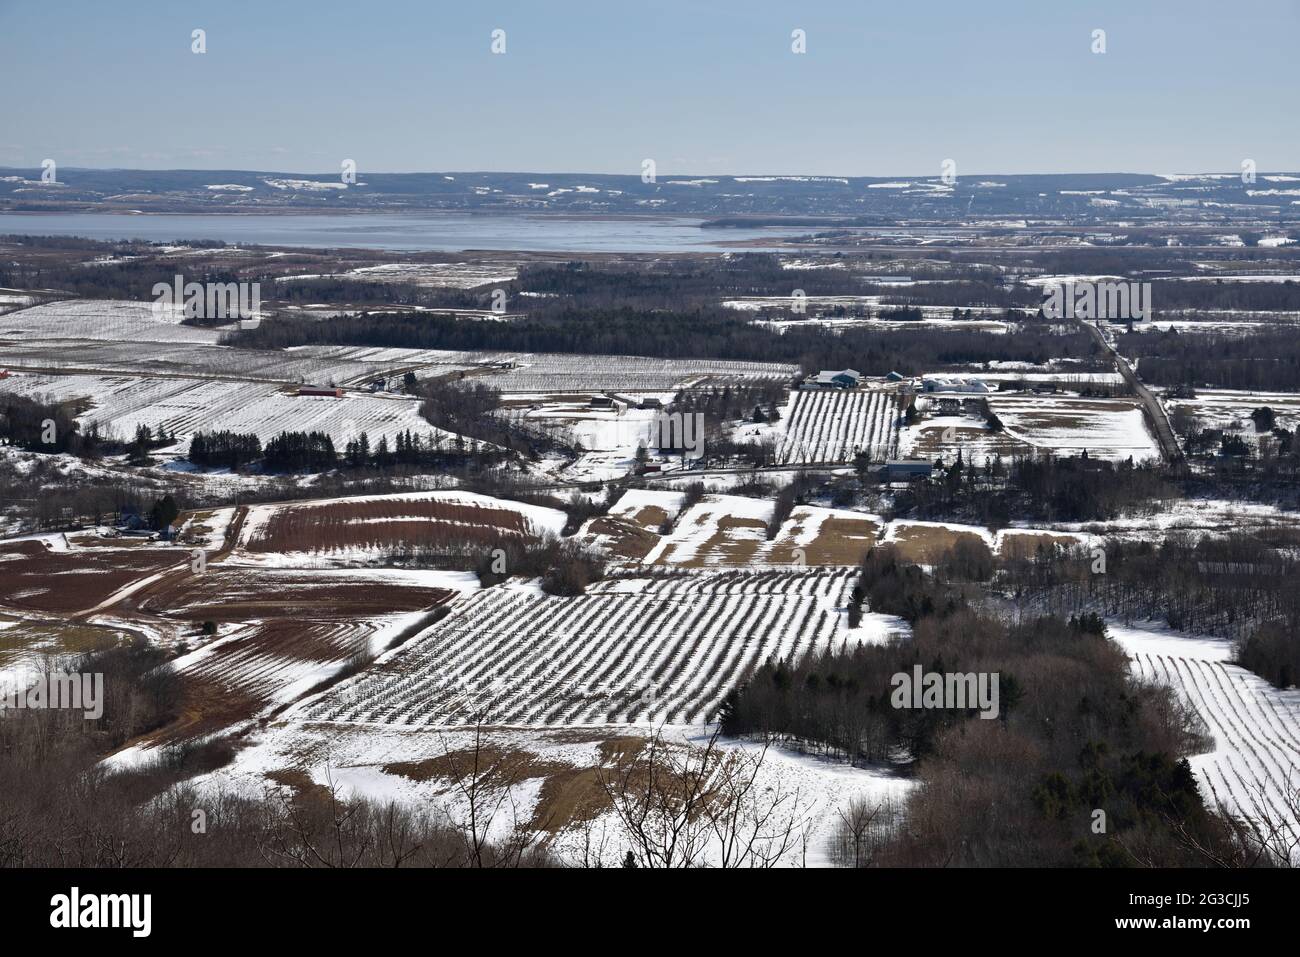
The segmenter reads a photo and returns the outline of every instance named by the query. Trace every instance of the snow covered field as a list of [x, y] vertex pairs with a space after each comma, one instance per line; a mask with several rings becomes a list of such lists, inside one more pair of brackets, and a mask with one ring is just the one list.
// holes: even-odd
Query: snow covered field
[[1209, 805], [1246, 819], [1261, 836], [1279, 827], [1284, 841], [1300, 854], [1300, 820], [1295, 797], [1300, 790], [1300, 689], [1279, 690], [1250, 672], [1230, 662], [1231, 646], [1227, 641], [1186, 636], [1158, 625], [1122, 625], [1111, 621], [1108, 633], [1128, 652], [1134, 673], [1147, 680], [1174, 688], [1201, 718], [1214, 741], [1213, 749], [1190, 759]]
[[[900, 309], [903, 305], [885, 301], [886, 297], [875, 295], [808, 295], [803, 297], [787, 296], [753, 296], [724, 300], [720, 303], [723, 307], [738, 311], [753, 312], [767, 308], [778, 309], [788, 309], [795, 304], [805, 305], [812, 316], [821, 308], [852, 307], [864, 308], [869, 307], [874, 311]], [[938, 319], [950, 319], [955, 305], [914, 306], [922, 311], [923, 315]], [[863, 277], [865, 282], [883, 285], [903, 287], [916, 284], [915, 281], [888, 277]], [[971, 306], [972, 315], [1002, 314], [1003, 310], [996, 307], [977, 307]], [[966, 324], [959, 319], [955, 324], [959, 326]], [[961, 306], [963, 316], [967, 307]]]
[[379, 282], [399, 282], [434, 288], [470, 289], [492, 284], [505, 284], [517, 279], [518, 267], [512, 263], [394, 263], [356, 268], [345, 274], [345, 278], [358, 279]]
[[412, 370], [421, 378], [444, 376], [452, 372], [485, 369], [487, 373], [473, 379], [508, 393], [616, 391], [638, 393], [660, 393], [709, 382], [791, 378], [798, 370], [791, 364], [708, 359], [686, 360], [641, 357], [338, 346], [304, 346], [278, 350], [248, 350], [216, 345], [225, 330], [182, 325], [176, 312], [155, 314], [154, 303], [111, 300], [71, 300], [23, 309], [0, 316], [0, 334], [13, 342], [5, 346], [5, 367], [22, 368], [180, 374], [289, 382], [345, 383]]
[[1115, 537], [1130, 541], [1157, 541], [1170, 534], [1188, 534], [1192, 535], [1259, 532], [1271, 529], [1300, 529], [1300, 515], [1280, 509], [1274, 505], [1218, 499], [1186, 499], [1163, 502], [1159, 511], [1096, 522], [1056, 524], [1054, 528], [1065, 531], [1080, 531], [1107, 537]]
[[603, 580], [575, 598], [554, 598], [527, 584], [509, 584], [475, 593], [457, 603], [451, 615], [393, 655], [295, 712], [300, 719], [360, 724], [419, 726], [472, 724], [484, 711], [492, 724], [545, 727], [698, 722], [711, 719], [725, 694], [751, 669], [770, 656], [797, 657], [848, 640], [880, 640], [884, 624], [868, 617], [858, 629], [848, 629], [844, 606], [853, 575], [849, 570], [748, 575], [737, 572]]
[[[921, 320], [897, 320], [879, 319], [880, 314], [904, 308], [902, 304], [886, 301], [891, 298], [881, 295], [845, 295], [841, 296], [806, 296], [800, 299], [784, 296], [746, 297], [721, 301], [722, 307], [742, 312], [756, 313], [765, 310], [789, 311], [796, 305], [806, 309], [805, 314], [791, 319], [754, 320], [758, 323], [779, 332], [808, 325], [821, 325], [831, 329], [854, 327], [874, 327], [883, 331], [923, 327], [928, 330], [976, 331], [998, 333], [1012, 333], [1018, 324], [1005, 320], [1006, 309], [980, 306], [962, 307], [963, 317], [968, 310], [973, 318], [956, 320], [952, 318], [954, 305], [925, 305], [905, 306], [921, 311]], [[912, 280], [873, 279], [864, 276], [864, 281], [903, 287], [915, 284]], [[847, 316], [824, 315], [824, 309], [843, 309], [851, 311]]]
[[427, 378], [516, 358], [516, 354], [355, 346], [304, 346], [270, 350], [233, 348], [216, 344], [229, 327], [213, 328], [182, 325], [175, 309], [155, 310], [154, 303], [122, 300], [67, 300], [18, 310], [0, 316], [0, 336], [5, 337], [4, 366], [11, 369], [111, 371], [138, 374], [176, 374], [285, 382], [344, 384], [414, 369]]
[[[581, 445], [584, 449], [602, 451], [626, 451], [629, 461], [639, 445], [649, 445], [652, 435], [652, 425], [658, 410], [631, 408], [619, 404], [612, 408], [591, 407], [589, 394], [539, 397], [538, 402], [513, 406], [508, 414], [523, 425], [552, 433], [566, 442]], [[673, 392], [655, 394], [665, 404], [672, 399]], [[513, 397], [506, 395], [505, 400], [509, 403]]]
[[30, 306], [35, 302], [35, 297], [15, 290], [0, 289], [0, 314]]
[[[467, 822], [471, 807], [447, 771], [473, 752], [476, 732], [458, 729], [336, 725], [288, 718], [254, 735], [232, 765], [195, 780], [200, 789], [216, 788], [257, 797], [287, 769], [301, 770], [310, 783], [339, 789], [340, 796], [367, 798], [435, 812], [458, 826]], [[565, 863], [618, 865], [631, 839], [602, 796], [600, 778], [612, 778], [621, 755], [636, 754], [646, 741], [647, 729], [513, 729], [490, 726], [476, 742], [484, 754], [513, 770], [493, 782], [491, 804], [500, 809], [485, 822], [479, 804], [480, 824], [493, 839], [504, 839], [516, 828], [534, 834]], [[723, 738], [718, 741], [722, 753], [762, 762], [755, 782], [760, 794], [784, 799], [778, 818], [795, 820], [797, 836], [780, 862], [784, 866], [829, 866], [832, 862], [829, 843], [841, 814], [855, 799], [874, 807], [886, 801], [901, 809], [914, 783], [886, 769], [857, 768], [838, 762]], [[675, 753], [707, 745], [708, 730], [701, 727], [660, 727], [663, 742]], [[716, 864], [721, 854], [713, 846], [703, 856]]]
[[710, 359], [695, 360], [651, 358], [647, 357], [532, 353], [513, 356], [516, 368], [497, 370], [473, 380], [493, 387], [507, 393], [628, 392], [635, 394], [664, 392], [717, 380], [728, 381], [760, 379], [775, 380], [792, 378], [798, 370], [790, 364]]
[[902, 424], [902, 406], [898, 392], [879, 389], [837, 390], [795, 391], [781, 424], [784, 434], [777, 449], [777, 464], [851, 462], [859, 452], [869, 455], [874, 462], [898, 456], [899, 430]]
[[154, 303], [117, 300], [68, 300], [32, 307], [0, 317], [0, 336], [17, 339], [57, 339], [164, 342], [169, 343], [214, 344], [222, 333], [218, 329], [181, 325], [182, 314], [172, 307], [156, 308]]
[[773, 501], [739, 496], [708, 494], [677, 517], [670, 534], [655, 539], [640, 560], [642, 564], [686, 568], [790, 569], [816, 565], [855, 567], [878, 538], [882, 520], [877, 516], [851, 511], [804, 505], [795, 507], [770, 539], [766, 531], [775, 513]]
[[415, 369], [425, 377], [471, 369], [483, 361], [490, 361], [494, 354], [340, 346], [305, 346], [281, 350], [254, 350], [208, 345], [82, 340], [19, 341], [5, 346], [4, 359], [7, 368], [71, 371], [120, 372], [124, 374], [176, 374], [203, 377], [207, 376], [290, 383], [344, 384], [405, 369]]
[[1133, 332], [1141, 334], [1164, 333], [1172, 330], [1181, 333], [1199, 333], [1236, 336], [1247, 336], [1293, 330], [1300, 321], [1300, 312], [1229, 310], [1199, 310], [1185, 318], [1162, 316], [1150, 321], [1133, 324]]
[[1250, 415], [1256, 410], [1265, 407], [1274, 411], [1276, 427], [1293, 430], [1300, 424], [1300, 395], [1293, 393], [1271, 393], [1204, 389], [1198, 391], [1194, 399], [1164, 399], [1164, 403], [1170, 414], [1179, 409], [1185, 409], [1198, 419], [1200, 428], [1220, 429], [1239, 433], [1247, 441], [1257, 440], [1257, 432]]
[[517, 279], [518, 265], [511, 262], [485, 262], [481, 263], [389, 263], [359, 267], [337, 274], [311, 273], [294, 274], [277, 277], [276, 282], [294, 282], [321, 279], [344, 279], [380, 283], [402, 283], [428, 288], [472, 289], [491, 284], [505, 285]]
[[256, 434], [263, 443], [283, 431], [323, 431], [330, 435], [337, 449], [364, 431], [373, 447], [384, 436], [392, 448], [397, 435], [408, 430], [423, 437], [438, 435], [445, 444], [453, 440], [452, 434], [435, 428], [419, 415], [419, 401], [406, 397], [350, 393], [341, 398], [296, 395], [268, 384], [197, 378], [163, 378], [124, 376], [16, 374], [0, 381], [0, 392], [12, 392], [31, 397], [51, 397], [57, 401], [86, 399], [91, 405], [78, 419], [84, 430], [97, 423], [101, 434], [130, 440], [140, 425], [147, 425], [154, 434], [175, 432], [178, 444], [172, 449], [184, 455], [194, 431], [230, 431]]
[[1064, 456], [1077, 455], [1086, 450], [1090, 457], [1118, 461], [1131, 457], [1137, 462], [1159, 459], [1159, 445], [1147, 427], [1142, 411], [1134, 400], [1052, 396], [1000, 394], [995, 393], [988, 396], [989, 405], [1002, 422], [1008, 436], [1041, 450]]
[[[619, 399], [612, 407], [591, 407], [592, 393], [542, 395], [518, 394], [505, 396], [506, 407], [499, 413], [527, 431], [546, 435], [565, 445], [582, 448], [583, 452], [574, 462], [564, 464], [562, 476], [569, 481], [607, 481], [621, 478], [633, 470], [638, 447], [653, 449], [655, 444], [654, 420], [659, 410], [641, 409]], [[651, 394], [666, 406], [671, 401], [674, 393], [670, 391]], [[644, 394], [638, 393], [625, 398], [640, 400]]]
[[[682, 512], [682, 493], [663, 490], [632, 490], [609, 512], [609, 517], [590, 520], [580, 534], [585, 541], [626, 562], [622, 567], [628, 574], [649, 566], [682, 569], [788, 571], [808, 567], [856, 569], [869, 549], [880, 542], [896, 545], [904, 559], [927, 565], [962, 538], [978, 541], [1003, 558], [1031, 555], [1038, 549], [1095, 544], [1104, 538], [1097, 526], [1012, 526], [993, 532], [982, 526], [957, 523], [900, 519], [888, 522], [877, 514], [811, 505], [796, 505], [770, 540], [765, 532], [775, 510], [771, 500], [710, 493]], [[1161, 533], [1140, 519], [1133, 519], [1135, 533], [1149, 539]], [[658, 533], [665, 521], [673, 526], [667, 534]], [[633, 533], [621, 534], [623, 524], [633, 527]], [[891, 619], [889, 627], [906, 627]]]
[[971, 415], [937, 415], [925, 417], [901, 430], [897, 452], [900, 458], [952, 461], [960, 453], [964, 462], [982, 467], [989, 460], [1000, 457], [1005, 461], [1016, 455], [1032, 455], [1035, 451], [1032, 447], [1003, 431], [994, 433], [982, 420]]

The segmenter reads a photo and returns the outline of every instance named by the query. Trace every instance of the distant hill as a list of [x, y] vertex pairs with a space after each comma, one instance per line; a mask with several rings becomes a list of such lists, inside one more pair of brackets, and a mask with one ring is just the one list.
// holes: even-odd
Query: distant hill
[[719, 227], [791, 220], [811, 226], [872, 225], [903, 219], [959, 222], [1018, 217], [1075, 222], [1190, 218], [1199, 220], [1270, 219], [1294, 224], [1300, 214], [1300, 174], [1259, 173], [1254, 183], [1243, 183], [1239, 175], [1159, 176], [1126, 173], [960, 176], [949, 185], [938, 177], [660, 176], [649, 184], [636, 175], [457, 172], [441, 173], [357, 173], [355, 183], [344, 183], [341, 175], [230, 170], [108, 170], [59, 168], [56, 183], [41, 183], [40, 170], [0, 168], [0, 211], [207, 212], [365, 210], [530, 211], [569, 214], [672, 214], [706, 218]]

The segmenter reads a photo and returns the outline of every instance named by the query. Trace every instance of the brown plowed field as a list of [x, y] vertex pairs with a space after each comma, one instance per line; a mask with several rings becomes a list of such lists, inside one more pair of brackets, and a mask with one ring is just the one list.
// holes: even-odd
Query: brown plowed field
[[477, 504], [427, 500], [386, 499], [381, 501], [345, 502], [289, 506], [279, 509], [245, 546], [250, 552], [323, 552], [351, 548], [382, 548], [490, 544], [507, 536], [537, 537], [536, 531], [521, 514], [509, 509], [485, 507]]
[[134, 547], [122, 549], [59, 551], [48, 549], [39, 541], [21, 541], [0, 547], [0, 604], [24, 610], [58, 613], [74, 612], [95, 606], [122, 588], [143, 577], [187, 561], [189, 553], [182, 549]]
[[251, 568], [224, 565], [178, 579], [169, 590], [154, 593], [140, 606], [142, 611], [196, 621], [236, 622], [254, 619], [356, 619], [432, 608], [448, 600], [452, 593], [441, 588], [404, 584], [364, 573], [348, 575], [304, 570]]

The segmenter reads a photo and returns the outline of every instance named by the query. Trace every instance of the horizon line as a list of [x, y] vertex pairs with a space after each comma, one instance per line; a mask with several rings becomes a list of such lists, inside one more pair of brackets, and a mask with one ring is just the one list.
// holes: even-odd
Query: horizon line
[[[868, 174], [780, 173], [761, 172], [696, 174], [683, 172], [657, 174], [656, 181], [668, 179], [783, 179], [832, 181], [843, 180], [942, 179], [942, 173], [930, 174], [901, 173], [891, 174]], [[338, 171], [311, 171], [288, 169], [273, 170], [236, 167], [135, 167], [113, 166], [103, 167], [59, 164], [59, 168], [67, 171], [158, 173], [243, 173], [253, 175], [297, 175], [337, 177]], [[482, 175], [595, 176], [640, 179], [640, 173], [616, 173], [575, 170], [468, 170], [446, 169], [414, 170], [376, 170], [358, 169], [357, 176]], [[1194, 177], [1237, 177], [1242, 171], [1193, 171], [1160, 173], [1117, 170], [1091, 170], [1087, 171], [1044, 171], [1029, 173], [983, 172], [964, 172], [956, 174], [956, 181], [973, 178], [1006, 177], [1090, 176], [1145, 176], [1157, 178]], [[1273, 170], [1256, 170], [1256, 176], [1287, 174], [1300, 176], [1300, 170], [1277, 169]], [[40, 166], [0, 166], [2, 171], [42, 171]]]

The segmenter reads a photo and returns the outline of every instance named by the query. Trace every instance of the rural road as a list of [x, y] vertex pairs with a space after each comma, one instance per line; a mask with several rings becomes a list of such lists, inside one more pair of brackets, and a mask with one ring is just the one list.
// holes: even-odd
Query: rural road
[[[69, 615], [68, 620], [79, 620], [115, 608], [125, 611], [135, 611], [147, 597], [170, 585], [177, 580], [191, 574], [191, 549], [183, 549], [184, 558], [179, 564], [144, 577], [119, 590], [96, 606]], [[242, 505], [237, 507], [226, 529], [221, 547], [210, 555], [204, 558], [207, 563], [219, 561], [234, 550], [248, 512], [248, 506]]]
[[1130, 365], [1111, 344], [1098, 326], [1086, 320], [1076, 319], [1114, 360], [1118, 372], [1130, 386], [1143, 406], [1146, 417], [1160, 446], [1162, 455], [1166, 462], [1172, 465], [1182, 463], [1184, 458], [1181, 448], [1173, 432], [1166, 414], [1158, 399], [1141, 381]]

